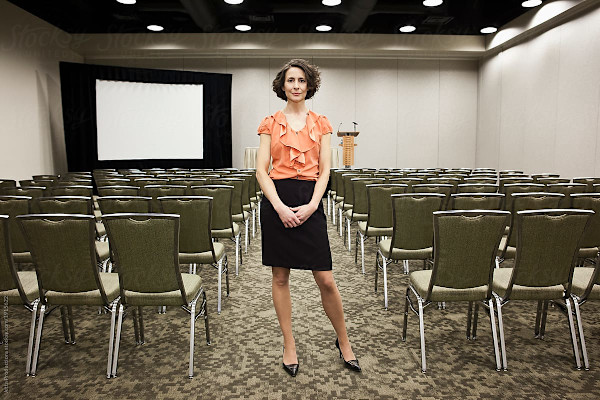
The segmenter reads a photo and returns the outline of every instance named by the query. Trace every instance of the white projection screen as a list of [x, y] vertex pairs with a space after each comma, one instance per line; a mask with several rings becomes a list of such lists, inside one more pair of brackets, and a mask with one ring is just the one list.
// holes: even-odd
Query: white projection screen
[[203, 86], [199, 84], [167, 84], [100, 80], [96, 79], [97, 138], [98, 160], [179, 159], [203, 159]]

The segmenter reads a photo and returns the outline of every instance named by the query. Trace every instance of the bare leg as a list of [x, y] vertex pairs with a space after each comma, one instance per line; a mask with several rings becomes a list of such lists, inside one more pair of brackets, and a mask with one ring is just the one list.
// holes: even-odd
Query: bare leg
[[292, 308], [289, 284], [290, 269], [279, 267], [272, 267], [272, 296], [275, 309], [283, 336], [285, 349], [283, 359], [283, 363], [287, 365], [298, 363], [295, 342], [292, 331], [292, 324], [291, 320]]
[[333, 326], [338, 338], [341, 351], [347, 361], [356, 359], [352, 350], [347, 334], [341, 297], [331, 271], [313, 271], [313, 275], [320, 289], [323, 307]]

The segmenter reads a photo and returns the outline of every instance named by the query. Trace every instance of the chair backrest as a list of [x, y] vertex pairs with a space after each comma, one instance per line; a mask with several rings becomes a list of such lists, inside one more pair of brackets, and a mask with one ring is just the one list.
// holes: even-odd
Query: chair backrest
[[459, 184], [457, 188], [457, 193], [494, 193], [498, 192], [498, 186], [494, 184], [490, 183], [465, 183], [463, 184]]
[[505, 199], [504, 210], [511, 211], [513, 197], [512, 196], [513, 193], [520, 193], [541, 192], [545, 192], [545, 185], [541, 184], [527, 183], [511, 183], [500, 187], [500, 193], [505, 193]]
[[587, 186], [586, 192], [592, 192], [594, 191], [593, 186], [596, 184], [600, 184], [600, 177], [575, 177], [577, 178], [573, 178], [572, 183], [577, 183], [586, 184]]
[[54, 197], [44, 197], [33, 199], [31, 207], [33, 213], [50, 214], [74, 214], [91, 215], [93, 211], [93, 203], [91, 197], [77, 196], [58, 196]]
[[183, 185], [172, 185], [164, 184], [157, 185], [151, 184], [153, 185], [146, 185], [140, 189], [144, 196], [152, 198], [151, 205], [152, 212], [159, 213], [160, 211], [160, 204], [157, 199], [158, 197], [169, 196], [184, 196], [186, 193], [187, 187]]
[[92, 197], [93, 193], [93, 187], [86, 185], [76, 185], [72, 186], [55, 186], [50, 189], [50, 196], [83, 196]]
[[472, 175], [464, 179], [462, 184], [460, 185], [469, 184], [484, 184], [497, 185], [497, 178], [490, 175]]
[[504, 194], [498, 193], [464, 193], [452, 194], [451, 203], [450, 201], [449, 209], [458, 210], [499, 210], [502, 208], [502, 204], [504, 200]]
[[392, 248], [398, 248], [410, 250], [414, 250], [427, 248], [433, 246], [433, 212], [441, 210], [446, 196], [439, 193], [407, 193], [405, 194], [397, 194], [391, 196], [391, 200], [393, 212], [393, 231], [391, 245]]
[[514, 193], [511, 195], [513, 198], [511, 210], [511, 218], [510, 227], [507, 240], [507, 246], [515, 247], [517, 244], [517, 237], [514, 233], [514, 219], [519, 211], [549, 209], [557, 209], [560, 199], [564, 197], [564, 195], [557, 193], [535, 192], [529, 193]]
[[243, 188], [244, 180], [239, 178], [222, 178], [218, 179], [212, 180], [211, 181], [213, 185], [220, 185], [233, 186], [233, 189], [231, 203], [231, 211], [232, 215], [242, 214], [243, 208], [242, 195], [243, 197]]
[[343, 204], [346, 205], [354, 205], [354, 188], [352, 182], [353, 178], [369, 178], [371, 177], [364, 174], [352, 174], [342, 174], [341, 177], [342, 181], [344, 197]]
[[547, 192], [557, 193], [561, 193], [566, 196], [560, 200], [559, 204], [559, 208], [572, 208], [572, 200], [571, 195], [577, 193], [585, 193], [587, 190], [587, 185], [582, 183], [558, 183], [554, 184], [549, 184], [545, 187]]
[[[30, 248], [36, 271], [40, 293], [44, 293], [46, 290], [61, 292], [85, 292], [99, 289], [105, 304], [109, 304], [98, 274], [95, 241], [96, 235], [95, 218], [91, 215], [57, 214], [30, 214], [17, 217], [18, 222]], [[41, 302], [45, 301], [42, 295]]]
[[[431, 184], [425, 184], [413, 185], [413, 193], [439, 193], [445, 195], [445, 198], [441, 210], [446, 210], [448, 206], [451, 194], [455, 192], [455, 186], [452, 184], [443, 184], [439, 183]], [[433, 180], [429, 180], [430, 183]]]
[[[566, 178], [552, 177], [537, 177], [539, 178], [534, 178], [536, 182], [542, 184], [546, 185], [562, 183], [570, 183], [570, 179]], [[534, 175], [532, 175], [533, 179]]]
[[580, 246], [584, 248], [596, 247], [600, 247], [600, 193], [583, 193], [581, 194], [572, 194], [572, 204], [573, 208], [578, 209], [592, 210], [596, 213], [590, 218], [589, 224], [585, 232]]
[[29, 301], [24, 292], [13, 262], [12, 251], [10, 240], [10, 217], [7, 215], [0, 215], [0, 291], [5, 291], [17, 289], [22, 302], [26, 305], [29, 305]]
[[112, 186], [102, 186], [98, 187], [98, 192], [99, 196], [138, 196], [140, 188], [136, 186], [124, 185], [114, 185]]
[[[139, 187], [139, 188], [143, 190], [146, 186], [151, 185], [168, 185], [169, 183], [168, 179], [159, 179], [152, 177], [134, 177], [132, 180], [131, 184], [132, 184]], [[131, 175], [130, 178], [131, 180]]]
[[98, 188], [106, 186], [129, 186], [132, 184], [131, 183], [130, 179], [124, 178], [111, 178], [103, 177], [101, 178], [95, 179], [95, 183]]
[[243, 206], [249, 206], [251, 202], [250, 200], [252, 192], [251, 185], [254, 185], [252, 178], [252, 174], [246, 174], [237, 173], [229, 175], [228, 178], [236, 178], [244, 180], [242, 187], [242, 191], [241, 198]]
[[[452, 186], [452, 193], [455, 193], [459, 184], [461, 183], [461, 179], [454, 177], [456, 176], [449, 177], [441, 175], [438, 177], [429, 178], [427, 183], [430, 184], [437, 184], [435, 185], [443, 184], [447, 184]], [[417, 190], [414, 191], [417, 192]]]
[[232, 214], [232, 203], [234, 188], [232, 185], [205, 185], [203, 186], [192, 186], [191, 191], [194, 196], [201, 196], [213, 198], [211, 216], [212, 224], [211, 229], [215, 230], [228, 229], [232, 228], [233, 224]]
[[463, 289], [487, 286], [487, 298], [491, 298], [491, 284], [495, 262], [495, 256], [505, 228], [508, 222], [510, 213], [506, 211], [491, 211], [474, 210], [470, 211], [443, 211], [433, 212], [434, 262], [427, 299], [429, 299], [434, 286], [456, 289]]
[[16, 187], [16, 181], [11, 179], [0, 179], [0, 188], [9, 187]]
[[211, 234], [212, 198], [201, 196], [170, 196], [158, 198], [163, 213], [180, 215], [179, 246], [179, 253], [198, 253], [211, 251], [215, 262], [217, 261], [215, 256]]
[[411, 192], [413, 191], [412, 186], [418, 184], [422, 184], [426, 183], [426, 180], [424, 179], [413, 177], [405, 177], [401, 178], [392, 178], [388, 180], [388, 183], [393, 184], [400, 184], [407, 185], [407, 189], [406, 192]]
[[131, 196], [107, 196], [105, 197], [99, 197], [97, 200], [102, 214], [131, 213], [150, 213], [151, 209], [151, 197]]
[[533, 287], [541, 287], [559, 285], [565, 285], [567, 295], [569, 295], [573, 271], [584, 230], [593, 212], [588, 210], [555, 209], [553, 210], [530, 210], [517, 212], [515, 219], [517, 242], [516, 257], [513, 271], [505, 298], [509, 298], [512, 286], [517, 285]]
[[353, 178], [351, 179], [354, 201], [352, 209], [352, 214], [368, 214], [368, 206], [367, 185], [381, 183], [385, 183], [385, 178], [380, 177], [366, 178], [360, 177], [358, 178]]
[[103, 217], [112, 250], [117, 261], [122, 303], [127, 304], [127, 291], [143, 293], [155, 293], [175, 291], [180, 291], [182, 298], [182, 304], [187, 304], [185, 291], [179, 267], [179, 245], [178, 241], [179, 225], [179, 216], [168, 214], [154, 214], [110, 214]]
[[169, 183], [175, 185], [182, 185], [186, 186], [187, 190], [188, 194], [189, 193], [189, 189], [193, 186], [199, 186], [204, 185], [208, 183], [208, 179], [204, 178], [179, 177], [177, 178], [171, 179], [170, 178]]
[[43, 197], [46, 190], [46, 187], [30, 186], [26, 186], [24, 187], [5, 187], [0, 189], [0, 193], [3, 195], [20, 196], [27, 196], [32, 198]]
[[29, 252], [29, 248], [21, 231], [17, 224], [16, 217], [22, 215], [29, 214], [31, 205], [31, 197], [25, 196], [0, 196], [0, 214], [9, 216], [9, 229], [12, 251], [15, 253]]
[[369, 228], [392, 228], [393, 224], [392, 209], [392, 195], [397, 194], [405, 193], [408, 187], [402, 184], [371, 184], [366, 186], [367, 190], [368, 213], [366, 228], [367, 226], [367, 234]]

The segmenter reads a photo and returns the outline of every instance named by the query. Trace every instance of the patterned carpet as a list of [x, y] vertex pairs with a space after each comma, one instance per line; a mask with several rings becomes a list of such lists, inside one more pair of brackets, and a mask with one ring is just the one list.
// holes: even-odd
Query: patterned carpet
[[[189, 320], [183, 311], [170, 308], [166, 314], [158, 314], [151, 307], [145, 310], [146, 344], [136, 347], [131, 317], [124, 324], [117, 378], [108, 380], [105, 376], [110, 314], [98, 315], [96, 308], [74, 308], [77, 342], [74, 346], [64, 344], [59, 314], [55, 312], [46, 320], [37, 377], [25, 378], [25, 360], [30, 314], [19, 308], [11, 307], [8, 321], [9, 346], [4, 386], [6, 398], [79, 399], [83, 398], [248, 399], [311, 399], [484, 398], [488, 397], [565, 399], [600, 398], [600, 358], [600, 305], [592, 303], [582, 306], [591, 371], [575, 371], [565, 316], [555, 309], [549, 311], [545, 340], [533, 339], [535, 305], [516, 302], [504, 306], [505, 326], [509, 371], [496, 373], [488, 317], [481, 311], [477, 341], [467, 341], [466, 334], [466, 304], [448, 304], [446, 311], [429, 307], [425, 315], [428, 372], [424, 375], [420, 370], [418, 319], [410, 314], [407, 342], [400, 340], [404, 292], [409, 278], [401, 273], [401, 264], [392, 265], [389, 275], [389, 311], [383, 310], [382, 276], [379, 292], [374, 292], [374, 241], [366, 246], [367, 275], [363, 275], [330, 223], [329, 230], [336, 279], [343, 299], [350, 338], [363, 370], [362, 375], [346, 370], [334, 346], [335, 334], [321, 306], [318, 289], [309, 271], [293, 271], [291, 276], [294, 328], [300, 364], [299, 374], [295, 379], [288, 376], [281, 368], [282, 343], [270, 293], [270, 269], [261, 265], [259, 233], [253, 241], [237, 276], [231, 275], [231, 298], [225, 299], [221, 315], [216, 314], [216, 272], [207, 265], [200, 271], [208, 297], [212, 346], [205, 346], [203, 321], [198, 319], [195, 359], [195, 378], [187, 379]], [[232, 246], [226, 243], [231, 264], [235, 258]], [[422, 268], [422, 263], [413, 263], [410, 268]]]

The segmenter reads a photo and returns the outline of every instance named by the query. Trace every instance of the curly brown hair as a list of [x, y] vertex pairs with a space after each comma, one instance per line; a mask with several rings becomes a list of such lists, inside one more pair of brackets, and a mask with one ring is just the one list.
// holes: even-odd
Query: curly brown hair
[[318, 67], [303, 59], [293, 59], [288, 62], [280, 69], [272, 83], [272, 90], [276, 93], [277, 97], [285, 101], [288, 101], [284, 89], [285, 77], [286, 73], [290, 68], [295, 67], [302, 69], [305, 74], [307, 85], [307, 89], [306, 100], [312, 98], [319, 88], [321, 83], [320, 72]]

